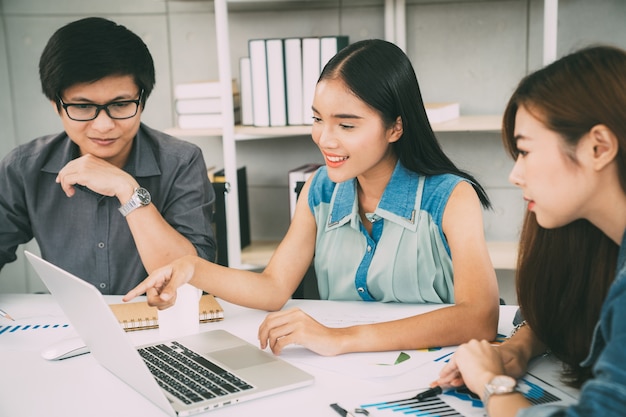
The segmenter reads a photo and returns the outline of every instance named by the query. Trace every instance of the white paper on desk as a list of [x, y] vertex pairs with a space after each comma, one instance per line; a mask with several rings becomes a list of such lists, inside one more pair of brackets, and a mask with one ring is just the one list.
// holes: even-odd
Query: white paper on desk
[[402, 351], [411, 357], [395, 365], [401, 351], [351, 353], [329, 357], [319, 355], [303, 347], [290, 346], [284, 349], [281, 354], [281, 358], [293, 363], [301, 363], [359, 378], [376, 378], [395, 377], [444, 357], [455, 350], [451, 347], [434, 350], [408, 350]]
[[171, 307], [164, 310], [158, 310], [159, 333], [161, 338], [168, 339], [186, 335], [195, 334], [199, 332], [199, 300], [203, 291], [189, 284], [185, 284], [178, 288], [175, 304]]
[[7, 351], [38, 351], [48, 346], [61, 340], [77, 336], [75, 329], [69, 323], [66, 318], [55, 316], [35, 316], [18, 319], [15, 321], [3, 320], [0, 324], [0, 352]]

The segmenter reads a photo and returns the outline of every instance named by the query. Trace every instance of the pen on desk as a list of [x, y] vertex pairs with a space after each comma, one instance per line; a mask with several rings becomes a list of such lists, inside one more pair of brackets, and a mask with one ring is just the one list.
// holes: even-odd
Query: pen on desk
[[420, 393], [415, 396], [415, 400], [422, 401], [428, 398], [436, 396], [442, 393], [442, 388], [439, 386], [435, 386], [425, 391]]
[[353, 414], [349, 413], [347, 410], [340, 406], [336, 403], [332, 403], [334, 404], [330, 404], [330, 407], [334, 409], [340, 416], [345, 417], [354, 417]]
[[4, 317], [13, 321], [15, 321], [16, 320], [12, 318], [9, 314], [4, 311], [5, 310], [0, 309], [0, 316]]

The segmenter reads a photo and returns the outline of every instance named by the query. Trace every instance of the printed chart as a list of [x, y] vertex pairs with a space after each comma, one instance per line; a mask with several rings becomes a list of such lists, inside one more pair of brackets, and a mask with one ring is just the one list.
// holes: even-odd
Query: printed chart
[[0, 335], [3, 335], [5, 333], [9, 334], [19, 332], [39, 330], [47, 330], [65, 328], [69, 327], [69, 324], [49, 323], [51, 324], [34, 324], [16, 325], [0, 326]]
[[71, 337], [76, 337], [76, 333], [73, 327], [66, 320], [56, 317], [35, 317], [26, 319], [0, 324], [0, 352], [5, 351], [33, 351], [40, 350], [63, 339]]
[[[446, 390], [442, 395], [418, 402], [413, 396], [388, 395], [371, 402], [364, 402], [354, 407], [356, 415], [367, 412], [370, 417], [398, 416], [418, 416], [423, 417], [430, 416], [453, 417], [459, 416], [470, 417], [481, 417], [486, 416], [482, 403], [477, 395], [464, 388]], [[518, 389], [534, 405], [549, 403], [568, 405], [575, 401], [572, 397], [530, 375], [518, 381]]]

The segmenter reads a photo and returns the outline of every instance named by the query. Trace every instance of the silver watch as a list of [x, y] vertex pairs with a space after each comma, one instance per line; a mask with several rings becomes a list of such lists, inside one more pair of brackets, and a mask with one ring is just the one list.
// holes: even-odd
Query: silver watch
[[516, 392], [517, 383], [516, 379], [506, 375], [498, 375], [485, 385], [483, 400], [483, 404], [485, 409], [487, 408], [488, 402], [492, 395], [499, 395], [510, 394]]
[[151, 201], [151, 196], [149, 192], [144, 188], [140, 187], [135, 189], [129, 201], [123, 205], [119, 209], [120, 213], [125, 217], [130, 213], [136, 209], [140, 207], [147, 206]]

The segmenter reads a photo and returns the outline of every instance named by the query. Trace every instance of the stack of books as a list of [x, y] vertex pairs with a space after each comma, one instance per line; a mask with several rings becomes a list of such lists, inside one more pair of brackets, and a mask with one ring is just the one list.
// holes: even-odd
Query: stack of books
[[[222, 128], [223, 124], [221, 92], [220, 81], [201, 81], [203, 82], [182, 83], [176, 85], [174, 90], [175, 106], [178, 127], [184, 129]], [[240, 123], [240, 94], [236, 81], [233, 80], [232, 88], [233, 94], [233, 108], [235, 123]]]
[[315, 86], [322, 70], [326, 64], [339, 50], [348, 45], [350, 39], [346, 36], [325, 36], [321, 37], [256, 39], [248, 40], [249, 57], [240, 58], [241, 102], [241, 123], [245, 125], [262, 126], [312, 125], [312, 115], [311, 108]]

